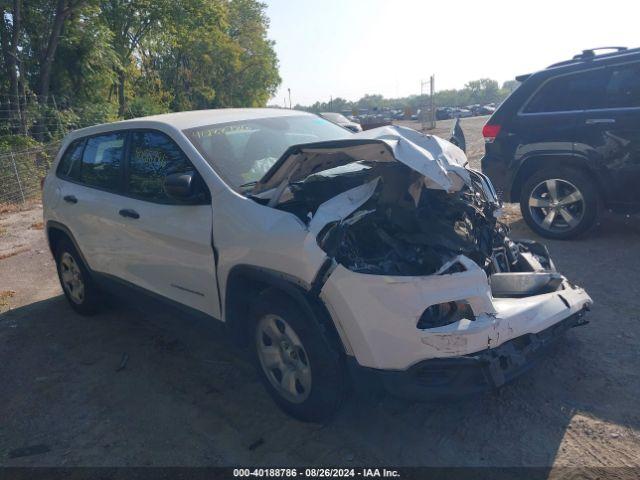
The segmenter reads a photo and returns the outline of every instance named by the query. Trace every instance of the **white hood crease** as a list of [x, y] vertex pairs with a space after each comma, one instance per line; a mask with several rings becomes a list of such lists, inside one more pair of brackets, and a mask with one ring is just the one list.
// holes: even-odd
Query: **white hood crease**
[[468, 162], [463, 151], [451, 143], [438, 137], [424, 134], [410, 128], [398, 126], [387, 126], [356, 133], [353, 137], [357, 139], [364, 139], [381, 140], [389, 146], [395, 159], [425, 176], [425, 187], [433, 189], [439, 189], [451, 192], [460, 190], [464, 184], [470, 184], [470, 176], [465, 166]]
[[[386, 126], [354, 134], [348, 139], [299, 146], [281, 162], [276, 171], [266, 180], [258, 182], [252, 193], [259, 194], [276, 188], [276, 197], [282, 193], [284, 184], [301, 180], [314, 173], [358, 161], [387, 162], [398, 161], [424, 176], [423, 184], [427, 188], [444, 190], [450, 192], [459, 191], [463, 185], [471, 183], [470, 176], [465, 166], [468, 162], [463, 151], [451, 143], [438, 137], [421, 133], [407, 127], [395, 126]], [[272, 198], [272, 205], [276, 204], [279, 198]]]
[[[387, 161], [397, 160], [423, 175], [422, 183], [424, 188], [439, 189], [451, 192], [459, 191], [464, 185], [471, 183], [469, 172], [464, 166], [467, 162], [465, 154], [457, 147], [449, 142], [434, 136], [422, 134], [410, 128], [395, 126], [388, 126], [353, 134], [354, 139], [369, 139], [377, 141], [370, 145], [349, 146], [345, 147], [345, 151], [351, 150], [357, 160]], [[310, 233], [317, 235], [324, 226], [332, 222], [343, 220], [363, 205], [374, 193], [379, 182], [379, 177], [369, 182], [341, 193], [320, 205], [308, 226]], [[302, 152], [308, 158], [315, 152], [318, 158], [341, 151], [339, 147], [306, 150], [303, 145]], [[410, 193], [417, 202], [422, 186], [414, 183], [411, 187]], [[379, 146], [380, 141], [387, 145], [393, 159], [381, 154]], [[284, 185], [282, 182], [277, 190], [276, 198], [280, 196]], [[305, 169], [314, 170], [313, 166], [305, 165]], [[296, 172], [292, 170], [287, 178], [293, 176]]]

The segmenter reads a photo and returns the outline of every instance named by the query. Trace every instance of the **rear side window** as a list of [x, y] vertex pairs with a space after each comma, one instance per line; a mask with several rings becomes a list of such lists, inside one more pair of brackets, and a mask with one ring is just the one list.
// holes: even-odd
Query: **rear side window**
[[80, 164], [82, 156], [84, 144], [84, 139], [79, 139], [72, 142], [67, 148], [60, 161], [56, 172], [58, 176], [77, 180], [79, 178], [80, 168]]
[[81, 171], [81, 180], [85, 185], [112, 190], [118, 190], [121, 182], [121, 166], [123, 161], [125, 133], [109, 133], [88, 138], [83, 152]]
[[640, 107], [640, 62], [612, 68], [605, 94], [605, 101], [604, 108], [613, 108]]
[[598, 69], [557, 77], [546, 82], [542, 87], [533, 97], [527, 105], [524, 111], [526, 113], [535, 113], [569, 111], [601, 108], [605, 94], [610, 71]]
[[163, 186], [166, 175], [174, 173], [182, 173], [195, 170], [192, 165], [177, 144], [166, 135], [159, 132], [137, 132], [132, 132], [128, 171], [128, 193], [146, 200], [167, 203], [171, 203], [169, 197], [165, 194]]

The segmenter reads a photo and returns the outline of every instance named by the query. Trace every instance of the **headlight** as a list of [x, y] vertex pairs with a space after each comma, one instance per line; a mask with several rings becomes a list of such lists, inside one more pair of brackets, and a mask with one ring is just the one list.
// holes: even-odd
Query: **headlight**
[[453, 301], [432, 305], [425, 310], [417, 322], [417, 329], [427, 329], [445, 326], [458, 321], [464, 318], [471, 320], [475, 320], [475, 316], [469, 304], [464, 301]]

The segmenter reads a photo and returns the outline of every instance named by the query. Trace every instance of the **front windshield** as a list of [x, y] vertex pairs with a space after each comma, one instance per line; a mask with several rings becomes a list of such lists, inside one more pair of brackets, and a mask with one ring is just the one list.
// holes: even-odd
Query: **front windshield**
[[192, 128], [184, 132], [208, 163], [234, 188], [257, 182], [290, 146], [300, 144], [349, 138], [350, 132], [328, 121], [316, 116], [303, 115], [254, 119]]

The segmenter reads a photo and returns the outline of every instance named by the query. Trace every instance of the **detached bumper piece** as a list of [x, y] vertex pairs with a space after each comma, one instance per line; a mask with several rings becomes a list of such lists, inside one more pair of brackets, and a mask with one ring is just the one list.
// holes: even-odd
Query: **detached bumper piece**
[[465, 356], [446, 358], [431, 359], [420, 362], [405, 371], [396, 371], [371, 369], [351, 364], [352, 372], [359, 387], [364, 385], [382, 387], [391, 394], [411, 399], [424, 400], [439, 398], [452, 398], [470, 395], [496, 389], [516, 378], [531, 368], [537, 359], [541, 358], [555, 341], [570, 328], [588, 323], [583, 317], [585, 310], [579, 312], [536, 334], [528, 334], [514, 339], [495, 348]]

